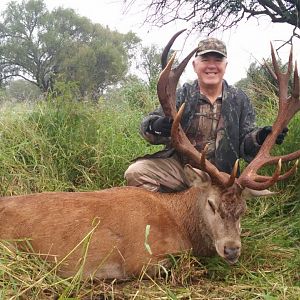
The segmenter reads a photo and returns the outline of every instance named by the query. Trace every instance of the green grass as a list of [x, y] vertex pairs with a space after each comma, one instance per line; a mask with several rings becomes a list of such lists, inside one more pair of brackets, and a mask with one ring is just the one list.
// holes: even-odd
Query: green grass
[[[143, 277], [127, 282], [82, 282], [79, 275], [73, 278], [61, 279], [56, 273], [56, 266], [43, 261], [29, 251], [21, 251], [3, 242], [0, 243], [0, 299], [151, 299], [230, 299], [295, 300], [300, 298], [300, 195], [299, 173], [287, 182], [278, 184], [272, 189], [277, 191], [278, 195], [268, 198], [251, 199], [248, 203], [248, 211], [242, 222], [242, 255], [239, 262], [234, 266], [229, 266], [218, 257], [196, 259], [187, 253], [171, 261], [175, 262], [169, 274], [162, 269], [161, 276], [150, 278], [145, 272]], [[96, 104], [68, 100], [64, 101], [58, 98], [42, 102], [35, 106], [25, 106], [2, 108], [0, 116], [0, 195], [14, 195], [45, 191], [95, 190], [124, 184], [123, 174], [132, 159], [140, 155], [155, 151], [158, 147], [149, 147], [141, 138], [138, 133], [142, 113], [123, 104], [111, 106], [104, 102]], [[299, 129], [296, 119], [291, 126], [289, 135], [285, 143], [275, 151], [287, 152], [299, 148]], [[263, 124], [270, 124], [273, 114], [264, 114]], [[270, 107], [266, 104], [268, 112]]]
[[142, 117], [141, 113], [130, 110], [125, 106], [123, 109], [111, 107], [101, 104], [96, 105], [84, 103], [73, 102], [59, 103], [48, 102], [40, 104], [30, 111], [16, 113], [10, 110], [3, 111], [0, 121], [1, 130], [0, 157], [1, 194], [6, 195], [45, 191], [46, 190], [89, 190], [100, 189], [123, 184], [123, 175], [131, 160], [141, 154], [146, 152], [146, 143], [140, 138], [138, 125]]

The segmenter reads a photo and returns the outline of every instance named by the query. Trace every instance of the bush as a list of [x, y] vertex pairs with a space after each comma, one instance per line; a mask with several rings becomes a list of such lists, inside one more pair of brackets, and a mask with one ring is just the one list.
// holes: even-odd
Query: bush
[[122, 105], [126, 104], [132, 109], [136, 111], [140, 111], [144, 113], [144, 114], [148, 113], [158, 106], [159, 102], [156, 93], [156, 86], [154, 90], [154, 88], [149, 86], [144, 82], [134, 77], [129, 77], [126, 81], [123, 86], [119, 89], [114, 91], [109, 94], [109, 100], [114, 103], [118, 100], [118, 105]]

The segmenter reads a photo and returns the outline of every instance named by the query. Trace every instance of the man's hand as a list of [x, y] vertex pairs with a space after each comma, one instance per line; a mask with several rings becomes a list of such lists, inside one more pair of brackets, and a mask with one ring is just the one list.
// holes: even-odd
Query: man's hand
[[159, 117], [159, 118], [152, 122], [150, 122], [149, 126], [147, 131], [152, 134], [158, 135], [164, 137], [169, 137], [171, 133], [171, 129], [173, 121], [174, 120], [169, 117]]
[[[269, 133], [271, 133], [272, 129], [272, 126], [264, 126], [257, 134], [256, 139], [259, 145], [262, 145]], [[286, 126], [285, 128], [283, 128], [282, 132], [277, 136], [276, 143], [277, 144], [279, 145], [283, 143], [285, 136], [287, 135], [288, 129]]]

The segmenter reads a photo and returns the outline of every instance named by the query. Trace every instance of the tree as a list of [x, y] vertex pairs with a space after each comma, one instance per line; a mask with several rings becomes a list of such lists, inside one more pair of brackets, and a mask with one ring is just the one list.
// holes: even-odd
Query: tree
[[[203, 31], [207, 30], [209, 34], [218, 29], [224, 30], [232, 27], [238, 24], [243, 18], [257, 18], [261, 16], [265, 16], [269, 18], [271, 22], [278, 23], [286, 23], [294, 26], [294, 36], [300, 37], [295, 30], [300, 28], [300, 0], [210, 0], [148, 0], [146, 5], [148, 10], [146, 20], [157, 25], [165, 25], [176, 20], [193, 21], [192, 29]], [[139, 0], [125, 0], [128, 6], [132, 6], [134, 2], [137, 5], [142, 2]]]
[[22, 79], [18, 79], [20, 80], [14, 80], [10, 81], [6, 88], [6, 92], [7, 96], [10, 101], [21, 102], [27, 101], [32, 102], [38, 99], [41, 93], [40, 89], [35, 85], [29, 82]]
[[72, 46], [66, 47], [61, 53], [60, 73], [62, 73], [65, 80], [77, 81], [82, 95], [88, 93], [94, 95], [96, 98], [102, 95], [105, 90], [112, 85], [123, 80], [129, 69], [131, 56], [132, 47], [140, 41], [132, 32], [125, 34], [121, 34], [115, 31], [112, 31], [99, 25], [95, 25], [92, 40], [88, 43], [74, 42]]
[[163, 50], [164, 49], [159, 49], [154, 45], [149, 46], [151, 47], [144, 47], [142, 48], [141, 59], [141, 63], [138, 67], [144, 74], [147, 78], [147, 81], [150, 85], [153, 80], [155, 80], [156, 81], [161, 71], [161, 54]]
[[[43, 92], [51, 88], [57, 77], [63, 77], [68, 80], [80, 81], [82, 93], [91, 90], [104, 89], [107, 85], [118, 82], [127, 72], [131, 56], [129, 52], [139, 40], [133, 33], [123, 34], [112, 31], [97, 24], [93, 24], [89, 19], [80, 16], [71, 9], [58, 8], [49, 13], [43, 0], [23, 1], [19, 4], [14, 1], [10, 2], [2, 15], [2, 19], [0, 23], [0, 84], [14, 77], [20, 77], [38, 86]], [[77, 70], [68, 74], [70, 70]]]
[[155, 89], [155, 93], [156, 91], [156, 84], [160, 73], [162, 69], [161, 64], [161, 54], [163, 50], [158, 48], [154, 45], [149, 46], [151, 47], [143, 47], [141, 50], [141, 60], [139, 64], [138, 62], [137, 68], [139, 71], [143, 73], [147, 80], [147, 83], [150, 89]]
[[[46, 14], [45, 6], [42, 1], [36, 1], [33, 3], [32, 1], [27, 3], [23, 2], [20, 6], [15, 2], [11, 2], [2, 16], [4, 17], [4, 21], [0, 23], [0, 35], [1, 41], [0, 48], [1, 62], [0, 60], [1, 70], [1, 80], [2, 82], [14, 76], [19, 76], [29, 81], [34, 82], [28, 77], [35, 74], [36, 84], [42, 86], [42, 77], [41, 73], [45, 71], [42, 67], [43, 63], [41, 62], [44, 55], [37, 47], [40, 39], [36, 29], [42, 28]], [[24, 18], [22, 14], [24, 9]]]
[[[111, 89], [106, 96], [106, 97], [112, 105], [116, 104], [120, 110], [120, 98], [123, 104], [127, 104], [133, 111], [137, 109], [145, 114], [147, 114], [156, 108], [159, 102], [158, 101], [156, 92], [153, 91], [146, 82], [139, 77], [134, 75], [127, 76], [122, 85], [118, 88]], [[119, 103], [117, 105], [116, 101]]]

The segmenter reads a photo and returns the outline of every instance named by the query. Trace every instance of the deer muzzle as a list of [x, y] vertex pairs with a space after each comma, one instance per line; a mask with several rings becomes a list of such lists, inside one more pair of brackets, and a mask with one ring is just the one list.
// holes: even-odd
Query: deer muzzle
[[226, 247], [225, 245], [224, 250], [224, 257], [226, 261], [230, 264], [233, 264], [237, 262], [240, 256], [240, 250], [241, 248], [237, 246], [235, 247]]
[[219, 255], [220, 256], [225, 259], [227, 263], [231, 264], [231, 265], [236, 263], [238, 260], [240, 256], [241, 252], [241, 244], [240, 240], [231, 240], [224, 239], [217, 241], [215, 245], [216, 246], [216, 250]]

